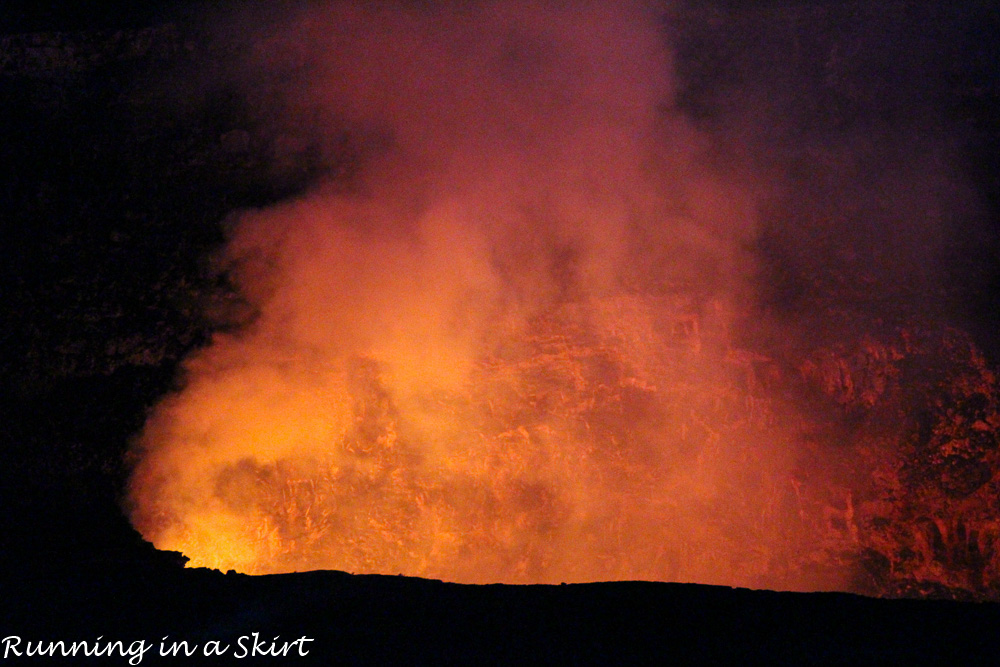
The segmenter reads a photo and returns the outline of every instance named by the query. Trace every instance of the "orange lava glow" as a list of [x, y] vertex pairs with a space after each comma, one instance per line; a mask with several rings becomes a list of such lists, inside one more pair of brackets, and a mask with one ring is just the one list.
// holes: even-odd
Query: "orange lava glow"
[[194, 565], [256, 573], [333, 569], [362, 573], [398, 573], [463, 582], [547, 582], [643, 579], [809, 588], [805, 572], [776, 571], [776, 564], [802, 561], [810, 527], [796, 504], [791, 463], [780, 455], [785, 443], [776, 402], [761, 394], [745, 361], [717, 345], [722, 332], [692, 328], [707, 315], [694, 316], [676, 299], [620, 296], [570, 305], [511, 330], [454, 385], [400, 393], [396, 372], [436, 375], [423, 358], [359, 357], [341, 360], [272, 357], [231, 368], [231, 359], [260, 356], [260, 343], [250, 337], [221, 340], [189, 364], [192, 380], [183, 393], [164, 402], [146, 428], [145, 441], [171, 445], [151, 449], [137, 472], [133, 489], [144, 502], [138, 525], [157, 547], [184, 552]]
[[180, 551], [195, 565], [257, 574], [322, 569], [432, 577], [458, 582], [571, 582], [636, 579], [807, 589], [835, 587], [837, 576], [813, 567], [833, 546], [815, 524], [826, 520], [801, 491], [812, 483], [788, 444], [799, 428], [795, 411], [767, 387], [767, 359], [738, 347], [731, 330], [745, 316], [754, 268], [743, 252], [755, 226], [753, 178], [714, 161], [703, 137], [673, 108], [670, 57], [658, 18], [632, 2], [552, 3], [524, 1], [385, 8], [342, 2], [296, 15], [256, 41], [244, 79], [275, 146], [307, 144], [332, 164], [347, 131], [363, 165], [355, 182], [345, 185], [333, 174], [293, 201], [235, 216], [221, 262], [251, 314], [185, 362], [179, 390], [155, 407], [138, 441], [130, 494], [134, 526], [158, 548]]

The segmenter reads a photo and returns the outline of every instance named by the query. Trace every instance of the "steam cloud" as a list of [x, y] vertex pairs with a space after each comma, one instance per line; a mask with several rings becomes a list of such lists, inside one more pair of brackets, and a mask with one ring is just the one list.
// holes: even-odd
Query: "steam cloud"
[[[860, 267], [858, 282], [904, 283], [899, 256], [928, 267], [948, 221], [927, 222], [926, 207], [966, 198], [957, 180], [940, 176], [948, 147], [930, 139], [919, 161], [900, 152], [899, 133], [796, 133], [802, 118], [775, 125], [789, 102], [764, 86], [722, 85], [699, 120], [681, 106], [664, 10], [638, 2], [526, 2], [309, 3], [253, 27], [252, 54], [228, 75], [239, 81], [278, 160], [310, 157], [321, 173], [306, 193], [274, 206], [236, 214], [220, 262], [254, 315], [185, 361], [182, 389], [156, 407], [142, 434], [131, 492], [135, 525], [160, 548], [182, 550], [198, 564], [257, 572], [319, 568], [431, 576], [460, 581], [559, 581], [636, 578], [804, 588], [845, 586], [841, 573], [818, 578], [774, 565], [800, 556], [812, 543], [795, 504], [796, 483], [825, 473], [801, 468], [792, 431], [794, 402], [748, 389], [738, 352], [757, 338], [771, 345], [807, 335], [789, 324], [803, 314], [801, 282], [835, 265]], [[779, 421], [755, 421], [753, 400], [764, 402]], [[351, 179], [342, 175], [345, 154], [360, 165]], [[249, 22], [229, 17], [232, 32], [247, 31]], [[815, 251], [827, 239], [833, 256]]]

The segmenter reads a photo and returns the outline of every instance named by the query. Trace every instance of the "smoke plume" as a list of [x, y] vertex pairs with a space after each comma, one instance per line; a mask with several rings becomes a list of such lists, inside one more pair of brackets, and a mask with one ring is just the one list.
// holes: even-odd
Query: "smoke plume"
[[641, 2], [498, 2], [328, 2], [217, 18], [220, 33], [247, 45], [228, 72], [255, 118], [254, 140], [268, 146], [276, 168], [308, 161], [316, 176], [305, 192], [270, 207], [234, 213], [219, 261], [246, 307], [245, 313], [184, 363], [180, 390], [156, 406], [141, 436], [131, 490], [134, 525], [158, 547], [183, 551], [195, 564], [257, 572], [326, 568], [435, 577], [464, 582], [538, 582], [651, 579], [808, 589], [845, 586], [845, 572], [819, 573], [791, 566], [819, 548], [806, 520], [799, 488], [827, 477], [821, 466], [803, 468], [797, 400], [768, 388], [771, 348], [804, 337], [812, 279], [835, 267], [857, 285], [906, 283], [900, 258], [926, 268], [945, 228], [939, 203], [962, 198], [960, 185], [937, 174], [948, 153], [932, 138], [914, 161], [893, 132], [804, 130], [781, 72], [743, 63], [767, 78], [760, 86], [704, 74], [714, 90], [697, 94], [702, 113], [692, 107], [692, 82], [679, 80], [671, 43], [673, 12]]

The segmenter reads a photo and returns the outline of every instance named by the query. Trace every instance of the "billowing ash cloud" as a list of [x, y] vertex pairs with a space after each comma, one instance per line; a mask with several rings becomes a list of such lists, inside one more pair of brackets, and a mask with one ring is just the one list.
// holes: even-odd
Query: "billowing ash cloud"
[[[792, 440], [795, 408], [746, 374], [761, 355], [734, 348], [755, 316], [754, 300], [774, 297], [752, 281], [782, 268], [798, 275], [819, 268], [795, 264], [810, 234], [847, 232], [837, 220], [823, 232], [824, 216], [842, 186], [902, 194], [901, 218], [920, 208], [922, 199], [858, 166], [866, 151], [840, 139], [827, 151], [815, 136], [807, 142], [830, 179], [797, 193], [788, 155], [766, 156], [766, 122], [732, 108], [696, 122], [679, 110], [664, 12], [640, 2], [306, 3], [254, 26], [245, 56], [232, 71], [279, 159], [294, 160], [307, 154], [320, 175], [305, 193], [277, 205], [236, 214], [220, 261], [255, 316], [184, 362], [183, 388], [156, 407], [141, 437], [131, 493], [135, 525], [159, 547], [182, 550], [198, 564], [258, 572], [319, 568], [432, 576], [461, 581], [555, 581], [639, 578], [805, 587], [835, 585], [776, 567], [812, 547], [794, 495], [803, 476]], [[260, 19], [228, 18], [230, 31], [241, 32]], [[867, 153], [902, 160], [876, 142]], [[762, 224], [757, 213], [769, 207], [782, 209]], [[345, 177], [345, 155], [359, 167]]]

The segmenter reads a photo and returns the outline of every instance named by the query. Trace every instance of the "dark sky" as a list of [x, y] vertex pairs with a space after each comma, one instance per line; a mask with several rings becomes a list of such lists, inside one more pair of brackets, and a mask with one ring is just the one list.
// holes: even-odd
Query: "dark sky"
[[77, 0], [59, 0], [47, 2], [35, 0], [4, 0], [0, 5], [0, 34], [11, 34], [24, 32], [89, 30], [126, 28], [154, 24], [168, 20], [174, 20], [209, 4], [203, 0], [151, 0], [147, 2], [136, 2], [132, 0], [109, 0], [99, 3], [81, 2]]

